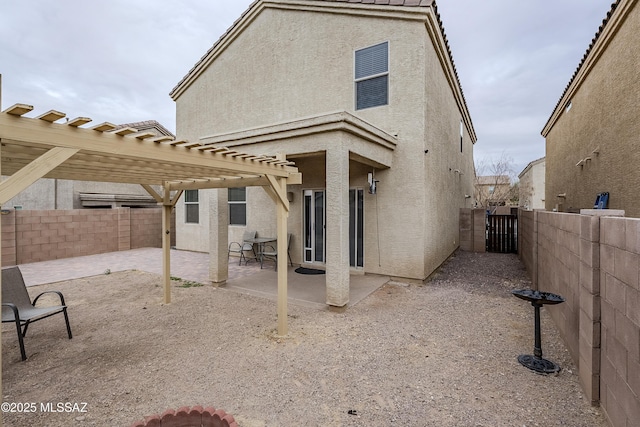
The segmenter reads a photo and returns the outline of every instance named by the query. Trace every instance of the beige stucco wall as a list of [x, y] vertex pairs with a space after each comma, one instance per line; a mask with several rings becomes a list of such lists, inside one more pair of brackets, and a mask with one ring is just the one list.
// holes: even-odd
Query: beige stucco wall
[[203, 252], [209, 252], [209, 208], [209, 192], [215, 190], [198, 190], [199, 196], [199, 224], [185, 223], [186, 211], [184, 201], [184, 196], [183, 194], [175, 207], [176, 217], [176, 248], [181, 249]]
[[[423, 181], [425, 198], [423, 211], [425, 216], [424, 230], [424, 275], [428, 275], [436, 268], [460, 245], [459, 228], [459, 216], [460, 208], [470, 208], [474, 206], [473, 167], [473, 145], [467, 128], [463, 127], [462, 152], [460, 148], [460, 122], [462, 114], [457, 104], [432, 44], [426, 42], [425, 75], [425, 96], [422, 102], [426, 107], [424, 127], [424, 145], [416, 147], [411, 155], [422, 156], [424, 163], [424, 171]], [[423, 150], [430, 150], [426, 155]]]
[[[610, 192], [609, 208], [625, 210], [627, 216], [640, 217], [640, 201], [637, 190], [640, 186], [640, 151], [638, 147], [640, 99], [640, 21], [640, 8], [636, 2], [625, 2], [617, 8], [618, 12], [631, 3], [635, 4], [616, 34], [609, 38], [609, 44], [575, 93], [571, 97], [571, 109], [565, 109], [546, 136], [546, 210], [557, 208], [564, 211], [593, 207], [597, 192]], [[580, 166], [575, 164], [588, 157], [592, 158]], [[556, 196], [566, 193], [565, 200]]]
[[[398, 136], [391, 158], [392, 167], [375, 169], [378, 186], [377, 196], [365, 194], [365, 271], [419, 279], [431, 273], [458, 245], [458, 209], [472, 203], [464, 194], [472, 195], [473, 159], [469, 133], [465, 130], [464, 152], [460, 153], [460, 113], [423, 22], [292, 10], [278, 10], [267, 8], [254, 19], [198, 78], [177, 99], [177, 131], [180, 138], [194, 140], [316, 116], [343, 110], [382, 130], [385, 134]], [[325, 188], [326, 170], [323, 152], [335, 146], [373, 154], [378, 147], [349, 132], [331, 131], [292, 139], [234, 147], [240, 151], [257, 154], [287, 153], [303, 174], [303, 184], [292, 189], [294, 196], [289, 218], [289, 226], [294, 235], [291, 252], [295, 262], [301, 260], [302, 190]], [[389, 41], [390, 79], [390, 105], [356, 111], [354, 104], [354, 50]], [[257, 189], [248, 193], [248, 228], [275, 232], [275, 208], [255, 207], [273, 203]], [[200, 250], [206, 247], [206, 220], [203, 225], [178, 238], [178, 248]], [[367, 174], [373, 168], [353, 160], [349, 162], [349, 188], [367, 188]], [[229, 239], [236, 242], [243, 230], [230, 226]], [[313, 157], [299, 157], [300, 152], [309, 154], [318, 151]], [[178, 206], [178, 225], [183, 217]]]
[[[80, 209], [83, 207], [80, 198], [80, 193], [117, 194], [122, 195], [139, 195], [150, 196], [143, 187], [137, 184], [99, 183], [101, 182], [79, 181], [75, 181], [43, 178], [37, 181], [4, 204], [2, 208], [12, 208], [15, 206], [21, 206], [26, 210], [40, 210], [61, 209], [65, 210], [76, 209]], [[159, 187], [155, 186], [156, 191], [160, 191]]]

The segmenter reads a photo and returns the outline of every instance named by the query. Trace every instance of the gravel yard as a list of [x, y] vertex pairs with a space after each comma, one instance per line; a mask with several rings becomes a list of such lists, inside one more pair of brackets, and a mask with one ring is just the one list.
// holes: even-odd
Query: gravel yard
[[[175, 282], [172, 305], [161, 304], [161, 276], [139, 271], [120, 272], [29, 288], [34, 294], [49, 289], [62, 290], [68, 303], [74, 338], [68, 341], [61, 316], [31, 325], [25, 343], [29, 360], [21, 362], [13, 325], [2, 324], [2, 401], [38, 404], [35, 413], [4, 413], [4, 426], [127, 426], [149, 415], [184, 406], [214, 406], [232, 414], [241, 427], [284, 426], [552, 426], [607, 426], [598, 408], [591, 407], [581, 392], [576, 370], [546, 311], [554, 308], [542, 308], [543, 356], [563, 366], [560, 374], [545, 376], [533, 373], [517, 363], [517, 354], [533, 352], [533, 309], [529, 304], [512, 296], [510, 290], [530, 287], [530, 281], [516, 256], [458, 252], [424, 285], [390, 282], [353, 307], [340, 310], [318, 310], [289, 304], [289, 337], [275, 336], [276, 308], [272, 301], [209, 286], [181, 287]], [[39, 404], [48, 402], [86, 403], [86, 412], [42, 412]]]

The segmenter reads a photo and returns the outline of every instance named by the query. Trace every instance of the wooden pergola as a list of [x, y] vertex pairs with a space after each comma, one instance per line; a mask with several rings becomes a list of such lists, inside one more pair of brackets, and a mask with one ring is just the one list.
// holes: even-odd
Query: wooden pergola
[[[170, 213], [184, 190], [261, 186], [277, 204], [277, 249], [279, 253], [287, 253], [287, 220], [289, 208], [286, 185], [302, 183], [302, 178], [296, 167], [282, 156], [259, 156], [241, 153], [233, 150], [156, 135], [150, 132], [139, 132], [134, 128], [115, 129], [116, 125], [104, 123], [90, 127], [81, 127], [92, 121], [84, 117], [65, 119], [65, 114], [52, 110], [33, 118], [25, 117], [34, 107], [18, 103], [0, 112], [0, 173], [8, 178], [0, 183], [0, 206], [40, 178], [140, 184], [162, 205], [162, 233], [164, 301], [170, 304]], [[277, 330], [279, 335], [287, 335], [287, 257], [278, 257], [278, 271]], [[153, 189], [153, 185], [162, 186], [161, 195]]]

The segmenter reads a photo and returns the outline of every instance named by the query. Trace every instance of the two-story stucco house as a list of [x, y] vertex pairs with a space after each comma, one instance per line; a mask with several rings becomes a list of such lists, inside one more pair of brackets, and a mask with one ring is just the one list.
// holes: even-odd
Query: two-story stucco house
[[[349, 274], [374, 273], [423, 281], [459, 246], [458, 208], [473, 206], [473, 146], [476, 136], [435, 4], [432, 0], [395, 1], [257, 0], [234, 24], [171, 91], [177, 110], [177, 133], [180, 138], [227, 147], [249, 154], [280, 154], [295, 163], [304, 178], [301, 185], [289, 186], [289, 230], [292, 235], [290, 253], [294, 263], [326, 270], [327, 304], [341, 307], [349, 302]], [[177, 207], [177, 248], [219, 253], [211, 263], [212, 281], [223, 282], [227, 277], [227, 242], [241, 240], [244, 230], [255, 230], [262, 236], [275, 236], [275, 216], [271, 198], [258, 187], [190, 192]]]
[[518, 176], [519, 180], [519, 206], [528, 210], [541, 209], [545, 209], [545, 157], [530, 162]]
[[637, 193], [640, 186], [640, 151], [638, 147], [640, 131], [640, 8], [638, 0], [619, 0], [614, 3], [595, 36], [542, 131], [546, 141], [546, 209], [570, 212], [593, 208], [598, 193], [609, 192], [608, 208], [625, 210], [627, 216], [640, 217], [640, 198]]

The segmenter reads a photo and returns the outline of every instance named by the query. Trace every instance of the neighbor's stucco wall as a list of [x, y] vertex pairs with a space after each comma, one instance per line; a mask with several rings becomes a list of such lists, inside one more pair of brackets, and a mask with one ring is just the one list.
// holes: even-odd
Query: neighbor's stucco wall
[[545, 164], [545, 159], [543, 158], [531, 163], [525, 171], [519, 175], [519, 206], [525, 209], [531, 210], [536, 209], [545, 209], [545, 173], [546, 169]]
[[[3, 204], [3, 209], [12, 209], [17, 206], [23, 209], [43, 210], [56, 209], [55, 189], [56, 185], [56, 180], [50, 179], [40, 179], [30, 186], [28, 192], [24, 191], [20, 193]], [[3, 177], [4, 180], [9, 177]]]
[[[124, 195], [149, 195], [141, 185], [135, 184], [106, 183], [87, 181], [76, 181], [44, 178], [38, 180], [3, 205], [5, 209], [20, 206], [25, 210], [51, 210], [56, 209], [67, 210], [83, 208], [79, 193], [90, 193]], [[154, 186], [158, 192], [162, 191], [158, 186]]]
[[[609, 208], [625, 210], [627, 216], [640, 217], [640, 199], [636, 191], [640, 186], [640, 152], [637, 148], [640, 125], [639, 115], [640, 107], [640, 48], [640, 8], [636, 2], [626, 19], [571, 100], [571, 109], [565, 110], [546, 136], [546, 210], [557, 208], [564, 211], [593, 207], [597, 192], [610, 192]], [[592, 158], [582, 166], [575, 166], [579, 161], [588, 157]], [[558, 198], [561, 193], [566, 193], [566, 199]], [[598, 148], [600, 153], [593, 153]]]

